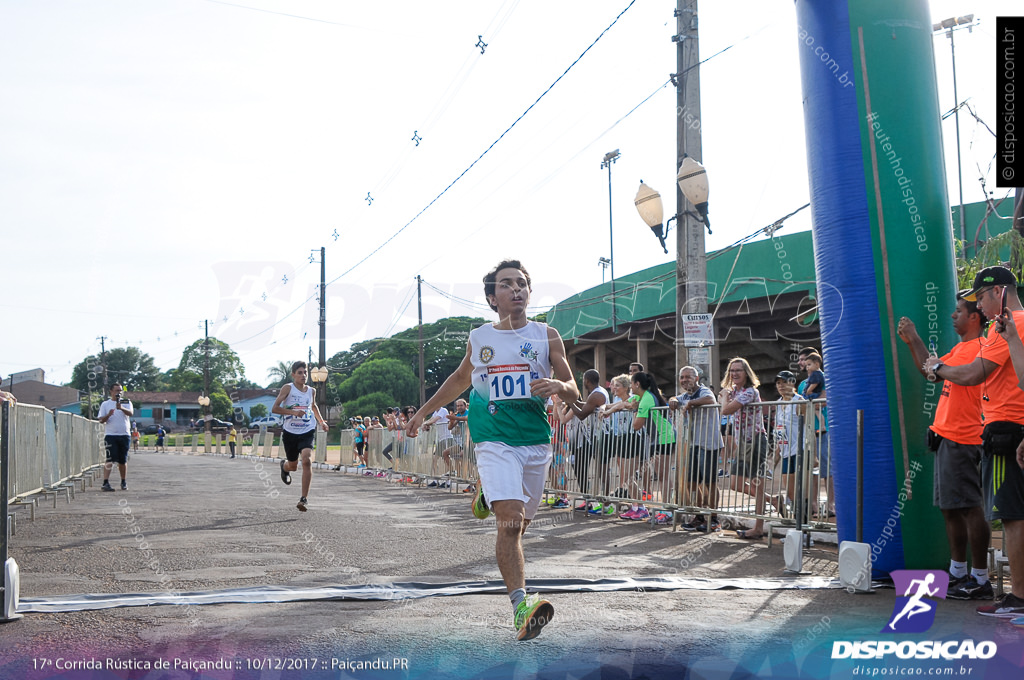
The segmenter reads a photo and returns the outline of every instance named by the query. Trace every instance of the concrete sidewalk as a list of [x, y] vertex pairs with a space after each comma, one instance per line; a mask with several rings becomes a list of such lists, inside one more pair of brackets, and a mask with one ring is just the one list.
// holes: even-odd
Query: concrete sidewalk
[[[555, 619], [534, 642], [516, 643], [511, 625], [511, 608], [506, 595], [472, 595], [397, 601], [344, 601], [137, 607], [26, 616], [1, 627], [0, 677], [297, 678], [732, 677], [734, 672], [775, 677], [853, 677], [854, 661], [831, 661], [831, 640], [853, 635], [876, 635], [893, 611], [894, 591], [854, 597], [841, 590], [733, 590], [555, 594]], [[315, 470], [306, 514], [298, 511], [299, 474], [285, 487], [275, 460], [138, 453], [129, 462], [129, 490], [104, 494], [96, 483], [72, 503], [40, 508], [33, 523], [24, 510], [10, 549], [22, 572], [22, 598], [75, 594], [219, 590], [227, 588], [501, 580], [494, 561], [494, 524], [472, 518], [467, 495]], [[706, 537], [634, 522], [542, 509], [526, 538], [527, 578], [618, 578], [671, 575], [712, 578], [784, 578], [781, 543], [740, 541], [730, 531]], [[942, 602], [932, 634], [1005, 635], [1009, 645], [1022, 636], [1005, 622], [975, 616], [973, 602]], [[818, 577], [836, 575], [835, 547], [806, 550], [804, 568]]]

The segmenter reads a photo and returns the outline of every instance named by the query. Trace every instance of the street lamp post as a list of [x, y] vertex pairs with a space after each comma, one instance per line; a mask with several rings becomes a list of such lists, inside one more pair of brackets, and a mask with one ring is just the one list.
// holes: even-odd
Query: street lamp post
[[615, 301], [614, 253], [612, 204], [611, 166], [620, 156], [620, 151], [617, 149], [605, 154], [601, 166], [602, 169], [607, 168], [608, 172], [609, 206], [610, 257], [609, 255], [610, 279], [611, 317], [613, 333], [617, 332]]
[[317, 395], [318, 408], [321, 412], [322, 417], [329, 422], [325, 408], [326, 400], [323, 391], [323, 387], [328, 378], [328, 370], [326, 366], [320, 366], [318, 367], [313, 367], [310, 373], [310, 380], [314, 383]]
[[[677, 178], [677, 182], [680, 192], [693, 206], [696, 211], [681, 210], [679, 215], [668, 220], [677, 219], [677, 272], [683, 272], [682, 277], [677, 273], [676, 336], [677, 371], [684, 363], [698, 368], [704, 376], [710, 376], [709, 346], [713, 343], [713, 337], [693, 348], [686, 348], [682, 324], [684, 314], [707, 314], [706, 257], [704, 247], [704, 227], [710, 232], [708, 213], [708, 200], [709, 188], [705, 169], [700, 163], [689, 157], [684, 157]], [[662, 224], [663, 216], [663, 204], [659, 193], [641, 181], [634, 203], [641, 217], [659, 240], [666, 253], [667, 226]], [[685, 230], [678, 224], [691, 221], [697, 228]]]
[[210, 449], [211, 424], [210, 407], [210, 398], [204, 394], [197, 399], [197, 401], [203, 412], [205, 425], [204, 426], [205, 435], [204, 438], [204, 452], [209, 453]]

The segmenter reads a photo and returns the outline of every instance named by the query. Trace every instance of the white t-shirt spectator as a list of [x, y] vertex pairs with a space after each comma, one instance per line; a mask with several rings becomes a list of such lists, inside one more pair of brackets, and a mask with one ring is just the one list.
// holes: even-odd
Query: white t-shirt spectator
[[108, 399], [101, 403], [98, 417], [103, 418], [108, 414], [112, 414], [109, 419], [105, 422], [105, 435], [117, 435], [130, 436], [130, 417], [132, 412], [130, 403], [122, 406], [126, 410], [119, 411], [116, 409], [117, 403], [114, 399]]
[[437, 428], [437, 439], [440, 440], [451, 439], [453, 436], [448, 427], [448, 415], [449, 413], [445, 407], [440, 407], [433, 415], [431, 419], [436, 421], [433, 425], [433, 427]]

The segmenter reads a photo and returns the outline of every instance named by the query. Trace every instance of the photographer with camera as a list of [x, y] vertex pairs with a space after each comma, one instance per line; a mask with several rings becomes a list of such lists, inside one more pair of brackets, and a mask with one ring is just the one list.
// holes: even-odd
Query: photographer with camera
[[126, 479], [126, 465], [131, 441], [130, 426], [133, 410], [130, 400], [122, 397], [122, 386], [116, 382], [110, 389], [110, 398], [101, 403], [98, 420], [105, 425], [105, 438], [106, 460], [101, 491], [111, 492], [115, 490], [110, 486], [109, 479], [113, 465], [117, 464], [121, 480], [121, 490], [127, 490]]

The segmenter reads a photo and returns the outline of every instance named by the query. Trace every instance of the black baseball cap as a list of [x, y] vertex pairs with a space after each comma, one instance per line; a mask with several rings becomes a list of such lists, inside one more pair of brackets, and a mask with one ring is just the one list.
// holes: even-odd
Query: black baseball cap
[[775, 379], [777, 381], [781, 380], [792, 383], [796, 384], [796, 376], [791, 372], [787, 370], [783, 370], [778, 373]]
[[975, 277], [972, 288], [960, 297], [965, 300], [972, 302], [976, 301], [977, 293], [983, 289], [999, 285], [1008, 286], [1015, 286], [1017, 282], [1015, 275], [1006, 267], [998, 266], [993, 266], [982, 269]]

